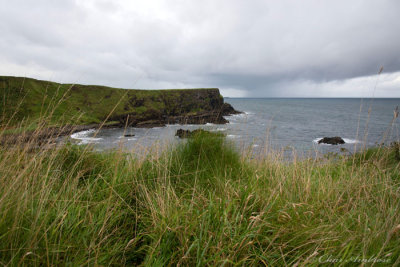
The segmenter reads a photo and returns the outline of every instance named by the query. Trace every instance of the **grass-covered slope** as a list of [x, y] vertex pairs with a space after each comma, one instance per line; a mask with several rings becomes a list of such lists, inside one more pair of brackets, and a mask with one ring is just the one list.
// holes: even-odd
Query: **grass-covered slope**
[[31, 151], [23, 146], [12, 150], [0, 146], [0, 255], [0, 264], [14, 266], [72, 265], [130, 266], [140, 264], [147, 266], [295, 266], [319, 266], [324, 265], [351, 266], [378, 261], [377, 265], [398, 266], [400, 262], [400, 190], [399, 147], [376, 149], [352, 157], [321, 161], [315, 160], [286, 162], [277, 160], [277, 153], [258, 160], [241, 158], [222, 136], [201, 133], [180, 146], [165, 152], [162, 156], [139, 160], [122, 151], [99, 153], [92, 152], [89, 147], [64, 146], [56, 148]]
[[0, 118], [2, 123], [14, 124], [22, 120], [34, 121], [46, 117], [54, 124], [89, 124], [103, 122], [108, 116], [110, 120], [123, 120], [128, 114], [138, 122], [161, 118], [161, 116], [174, 116], [195, 114], [199, 112], [216, 110], [222, 106], [224, 100], [217, 89], [196, 89], [174, 90], [133, 90], [119, 89], [102, 86], [62, 84], [46, 81], [42, 81], [29, 78], [11, 77], [0, 76]]

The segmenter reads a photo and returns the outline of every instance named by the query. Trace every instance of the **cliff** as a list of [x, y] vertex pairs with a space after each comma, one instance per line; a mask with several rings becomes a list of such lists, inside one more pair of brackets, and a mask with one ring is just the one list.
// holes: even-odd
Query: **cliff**
[[140, 127], [162, 126], [166, 124], [179, 123], [201, 124], [206, 123], [224, 123], [228, 122], [222, 116], [237, 113], [229, 104], [225, 103], [217, 88], [203, 89], [141, 90], [123, 89], [92, 85], [62, 84], [28, 78], [0, 76], [1, 101], [0, 106], [1, 125], [11, 121], [12, 125], [22, 120], [33, 121], [47, 117], [50, 124], [63, 124], [84, 125], [102, 122], [106, 120], [120, 126], [126, 125]]

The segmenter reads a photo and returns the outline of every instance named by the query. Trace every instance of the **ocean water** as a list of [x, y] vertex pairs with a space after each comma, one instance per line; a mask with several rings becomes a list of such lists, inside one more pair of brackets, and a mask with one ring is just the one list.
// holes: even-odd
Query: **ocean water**
[[[352, 151], [382, 143], [388, 143], [399, 140], [399, 132], [397, 119], [394, 119], [394, 111], [400, 104], [400, 99], [345, 99], [319, 98], [315, 99], [297, 98], [228, 98], [224, 101], [229, 103], [236, 109], [245, 113], [226, 117], [230, 123], [223, 125], [208, 124], [204, 125], [171, 125], [148, 129], [139, 128], [117, 129], [105, 129], [98, 132], [92, 130], [76, 133], [71, 136], [71, 140], [79, 144], [93, 144], [99, 150], [121, 148], [142, 154], [150, 148], [157, 148], [175, 144], [183, 141], [174, 136], [177, 129], [181, 128], [190, 130], [201, 128], [211, 131], [221, 132], [241, 150], [259, 154], [271, 149], [285, 151], [289, 153], [295, 152], [299, 155], [311, 156], [317, 153], [338, 152], [345, 150]], [[347, 142], [343, 145], [331, 145], [317, 144], [318, 139], [325, 137], [340, 136]], [[134, 134], [134, 137], [123, 137], [124, 134]]]

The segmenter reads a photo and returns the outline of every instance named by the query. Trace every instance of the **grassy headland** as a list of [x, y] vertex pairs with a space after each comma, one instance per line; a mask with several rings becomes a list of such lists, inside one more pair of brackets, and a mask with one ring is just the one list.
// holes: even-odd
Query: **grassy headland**
[[226, 107], [223, 102], [223, 98], [220, 94], [218, 89], [156, 90], [132, 90], [120, 89], [102, 86], [71, 84], [62, 84], [28, 78], [0, 76], [0, 90], [1, 94], [0, 109], [0, 122], [4, 125], [12, 126], [23, 120], [36, 125], [45, 118], [50, 125], [62, 125], [69, 124], [80, 125], [97, 124], [106, 120], [111, 123], [115, 121], [124, 126], [129, 115], [129, 124], [140, 126], [163, 124], [182, 120], [186, 118], [192, 119], [196, 118], [200, 123], [202, 118], [207, 122], [213, 122], [208, 120], [219, 120], [223, 122], [222, 109]]

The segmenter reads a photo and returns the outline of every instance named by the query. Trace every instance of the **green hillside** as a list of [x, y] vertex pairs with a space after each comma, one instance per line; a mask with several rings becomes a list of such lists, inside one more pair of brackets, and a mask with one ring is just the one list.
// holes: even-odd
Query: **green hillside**
[[145, 119], [146, 114], [161, 114], [172, 116], [195, 113], [207, 110], [213, 110], [223, 105], [223, 99], [218, 89], [149, 90], [131, 90], [92, 85], [64, 84], [27, 78], [0, 76], [0, 88], [1, 92], [0, 111], [1, 125], [14, 125], [23, 120], [34, 122], [41, 118], [46, 118], [50, 124], [85, 124], [100, 123], [108, 117], [112, 120], [119, 117], [128, 115]]

